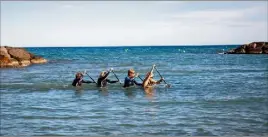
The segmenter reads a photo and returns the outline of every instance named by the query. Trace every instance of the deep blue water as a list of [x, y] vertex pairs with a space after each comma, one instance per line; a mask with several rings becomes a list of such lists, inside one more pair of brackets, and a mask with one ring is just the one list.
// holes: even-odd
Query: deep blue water
[[[47, 59], [49, 63], [29, 66], [25, 68], [7, 69], [1, 69], [1, 135], [169, 135], [196, 135], [200, 136], [207, 135], [268, 135], [268, 55], [224, 54], [216, 54], [238, 46], [214, 46], [140, 47], [112, 47], [92, 48], [88, 47], [72, 48], [61, 47], [55, 48], [26, 48], [30, 51]], [[108, 85], [108, 89], [99, 89], [93, 84], [85, 84], [79, 89], [70, 86], [76, 72], [86, 70], [96, 80], [100, 72], [112, 67], [122, 82], [126, 76], [128, 68], [133, 68], [143, 77], [150, 68], [155, 63], [158, 69], [172, 87], [167, 89], [164, 84], [160, 84], [149, 94], [144, 92], [142, 88], [136, 87], [124, 90], [119, 83]], [[112, 74], [108, 78], [116, 80]], [[155, 79], [161, 78], [155, 73]], [[91, 80], [86, 75], [84, 80]]]

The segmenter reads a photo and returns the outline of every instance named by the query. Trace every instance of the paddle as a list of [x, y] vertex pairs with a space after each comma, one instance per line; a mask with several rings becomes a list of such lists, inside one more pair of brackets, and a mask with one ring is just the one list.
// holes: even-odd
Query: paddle
[[119, 82], [121, 84], [122, 84], [118, 77], [117, 76], [112, 69], [112, 72]]
[[93, 82], [97, 84], [94, 79], [90, 76], [89, 75], [86, 71], [85, 69], [84, 74], [87, 74], [88, 78], [89, 76]]
[[135, 77], [139, 77], [142, 82], [143, 80], [139, 75], [139, 73], [137, 73]]
[[142, 81], [144, 80], [139, 76], [138, 76], [141, 80]]
[[[166, 87], [170, 88], [171, 86], [171, 84], [167, 84], [167, 82], [163, 79], [164, 83], [165, 81]], [[161, 74], [160, 73], [157, 69], [158, 68], [154, 67], [157, 72], [161, 78], [163, 78]]]

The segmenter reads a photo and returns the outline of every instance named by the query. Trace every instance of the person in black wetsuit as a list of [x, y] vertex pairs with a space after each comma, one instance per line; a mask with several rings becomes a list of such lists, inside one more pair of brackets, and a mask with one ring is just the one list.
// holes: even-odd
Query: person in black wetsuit
[[87, 81], [83, 80], [83, 74], [80, 72], [78, 72], [75, 77], [75, 78], [72, 83], [73, 86], [81, 86], [83, 82], [84, 83], [95, 83], [91, 81]]
[[120, 82], [118, 80], [114, 81], [108, 79], [108, 76], [113, 69], [111, 68], [110, 70], [101, 72], [97, 82], [97, 86], [100, 87], [106, 87], [107, 85], [107, 83], [113, 83]]
[[[135, 79], [135, 71], [133, 69], [129, 69], [131, 70], [128, 70], [128, 75], [125, 79], [123, 88], [124, 86], [124, 88], [127, 87], [134, 86], [134, 84], [140, 86], [142, 86], [142, 83], [138, 83]], [[138, 75], [137, 73], [137, 75], [136, 78]]]

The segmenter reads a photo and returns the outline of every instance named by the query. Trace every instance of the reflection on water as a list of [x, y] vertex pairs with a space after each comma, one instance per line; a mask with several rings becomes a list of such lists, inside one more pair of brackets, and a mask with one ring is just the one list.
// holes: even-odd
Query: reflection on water
[[155, 92], [155, 88], [153, 87], [147, 87], [149, 88], [144, 88], [144, 92], [146, 96], [147, 99], [152, 100], [153, 100], [153, 99]]
[[102, 88], [98, 88], [100, 89], [98, 90], [100, 94], [100, 95], [104, 96], [108, 96], [109, 94], [108, 87], [100, 87]]
[[136, 94], [137, 93], [132, 90], [126, 90], [128, 89], [124, 90], [125, 96], [126, 96], [130, 99], [131, 99], [135, 98]]
[[81, 97], [83, 95], [84, 91], [83, 92], [82, 88], [78, 88], [80, 89], [76, 89], [74, 92], [76, 97]]

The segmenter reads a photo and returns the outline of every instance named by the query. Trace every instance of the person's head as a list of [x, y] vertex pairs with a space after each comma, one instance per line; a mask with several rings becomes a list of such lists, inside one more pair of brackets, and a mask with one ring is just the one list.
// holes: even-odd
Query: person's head
[[99, 78], [105, 77], [104, 76], [108, 73], [106, 71], [102, 71], [99, 76]]
[[77, 72], [76, 75], [76, 79], [79, 79], [83, 77], [83, 74], [81, 72]]
[[128, 75], [130, 78], [134, 78], [135, 77], [135, 73], [134, 69], [129, 69], [128, 71]]

